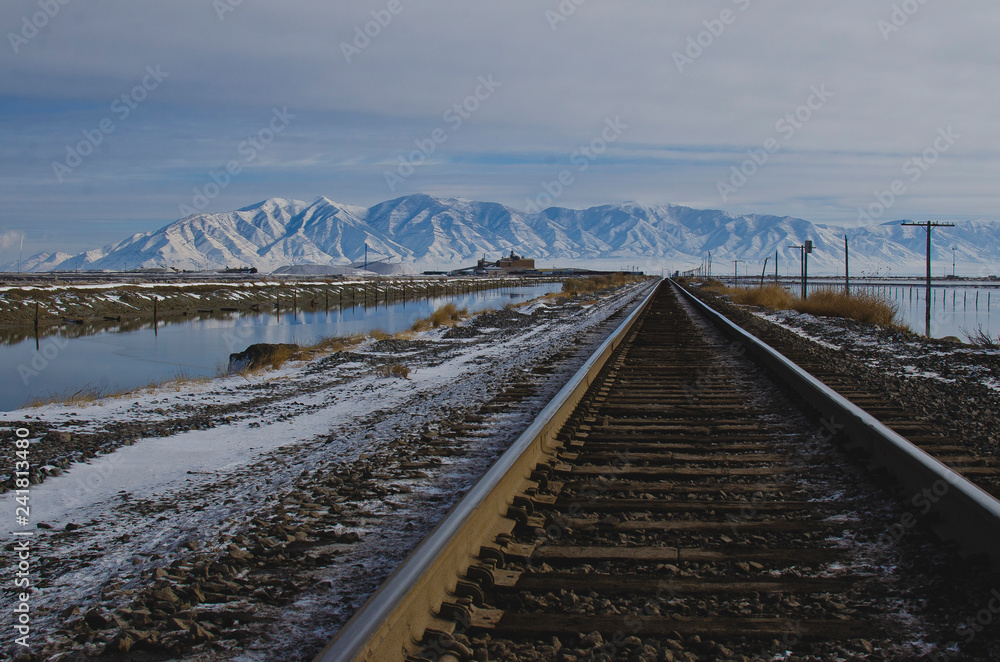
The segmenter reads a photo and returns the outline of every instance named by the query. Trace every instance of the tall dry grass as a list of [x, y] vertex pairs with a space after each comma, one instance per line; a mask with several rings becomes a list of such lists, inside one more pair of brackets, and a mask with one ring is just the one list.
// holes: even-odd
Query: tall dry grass
[[712, 280], [702, 288], [719, 295], [726, 295], [735, 303], [742, 305], [756, 306], [771, 310], [792, 310], [817, 316], [837, 317], [904, 330], [910, 330], [903, 322], [898, 305], [892, 301], [870, 293], [847, 294], [839, 289], [821, 289], [810, 293], [808, 299], [803, 299], [794, 295], [778, 285], [766, 285], [762, 287], [742, 288], [727, 287], [720, 282]]
[[449, 303], [437, 309], [428, 317], [417, 320], [410, 328], [410, 332], [419, 332], [441, 327], [451, 327], [470, 316], [467, 309], [463, 308], [457, 308], [454, 303]]
[[644, 279], [646, 277], [620, 273], [607, 275], [572, 278], [563, 281], [561, 293], [566, 296], [574, 296], [578, 294], [601, 291], [613, 287], [619, 287], [629, 283]]
[[793, 309], [796, 305], [796, 297], [782, 287], [774, 285], [768, 285], [763, 287], [751, 288], [734, 288], [730, 294], [731, 300], [739, 304], [763, 307], [771, 310], [786, 309]]
[[796, 299], [794, 309], [800, 312], [820, 316], [840, 317], [887, 327], [904, 328], [898, 305], [894, 302], [874, 294], [866, 293], [848, 294], [842, 291], [830, 289], [823, 289], [810, 294], [807, 300]]
[[297, 350], [284, 344], [279, 344], [270, 351], [265, 362], [272, 369], [279, 369], [283, 366], [285, 362], [293, 358], [297, 357]]

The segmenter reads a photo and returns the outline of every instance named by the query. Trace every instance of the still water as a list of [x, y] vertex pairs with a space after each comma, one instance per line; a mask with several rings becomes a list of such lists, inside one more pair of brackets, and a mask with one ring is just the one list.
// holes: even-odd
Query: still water
[[561, 282], [413, 301], [385, 306], [306, 311], [245, 315], [237, 313], [172, 323], [161, 323], [154, 333], [151, 321], [148, 327], [135, 330], [107, 329], [94, 334], [75, 337], [63, 332], [36, 341], [33, 336], [0, 347], [0, 411], [10, 411], [38, 399], [66, 396], [81, 392], [105, 393], [136, 388], [182, 376], [191, 377], [213, 376], [227, 367], [229, 354], [241, 351], [255, 342], [308, 344], [323, 338], [366, 332], [376, 328], [392, 333], [407, 329], [417, 320], [450, 302], [474, 312], [490, 307], [498, 308], [560, 290]]
[[[957, 283], [953, 284], [936, 284], [932, 287], [930, 336], [936, 338], [955, 336], [967, 342], [967, 333], [981, 329], [995, 340], [1000, 332], [1000, 288], [996, 284], [976, 283]], [[921, 334], [925, 334], [926, 292], [924, 285], [909, 282], [851, 286], [852, 292], [863, 291], [879, 295], [897, 304], [903, 320], [913, 331]], [[842, 290], [843, 286], [827, 284], [810, 284], [810, 290], [828, 287]]]

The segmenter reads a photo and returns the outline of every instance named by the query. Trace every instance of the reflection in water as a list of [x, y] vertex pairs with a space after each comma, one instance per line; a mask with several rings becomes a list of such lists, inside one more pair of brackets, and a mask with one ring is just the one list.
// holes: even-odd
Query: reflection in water
[[[27, 326], [0, 329], [0, 345], [14, 345], [29, 339], [42, 339], [57, 335], [69, 338], [78, 338], [106, 332], [123, 333], [145, 330], [151, 330], [155, 332], [153, 319], [126, 318], [119, 320], [82, 320], [78, 323], [67, 322], [61, 325], [51, 325], [35, 328]], [[168, 325], [189, 323], [196, 320], [212, 319], [221, 320], [235, 320], [241, 316], [241, 313], [225, 311], [184, 315], [157, 316], [158, 329]], [[257, 314], [248, 311], [243, 314], [252, 315]]]
[[[995, 339], [1000, 331], [1000, 290], [997, 286], [953, 284], [936, 284], [932, 287], [931, 302], [931, 323], [930, 336], [936, 338], [955, 336], [966, 342], [968, 333], [982, 329]], [[923, 334], [925, 330], [926, 298], [926, 287], [920, 283], [852, 284], [851, 291], [868, 293], [883, 297], [897, 304], [904, 322], [915, 332]], [[810, 291], [826, 288], [843, 290], [843, 285], [838, 286], [829, 284], [810, 283]]]
[[562, 288], [559, 282], [397, 303], [370, 307], [345, 305], [341, 310], [333, 300], [328, 311], [323, 300], [301, 302], [257, 314], [225, 311], [158, 318], [155, 327], [152, 320], [100, 321], [41, 329], [37, 340], [31, 327], [0, 331], [5, 346], [0, 346], [0, 410], [9, 411], [31, 401], [87, 391], [106, 392], [131, 389], [179, 377], [212, 377], [227, 366], [229, 355], [258, 342], [310, 344], [326, 337], [363, 333], [378, 328], [391, 334], [409, 328], [413, 323], [448, 302], [476, 311], [536, 297]]

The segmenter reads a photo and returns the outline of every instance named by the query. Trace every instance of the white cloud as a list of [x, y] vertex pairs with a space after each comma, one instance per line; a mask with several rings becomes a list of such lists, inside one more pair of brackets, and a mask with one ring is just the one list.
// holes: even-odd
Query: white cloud
[[12, 247], [18, 247], [25, 236], [21, 231], [0, 231], [0, 250], [5, 250]]

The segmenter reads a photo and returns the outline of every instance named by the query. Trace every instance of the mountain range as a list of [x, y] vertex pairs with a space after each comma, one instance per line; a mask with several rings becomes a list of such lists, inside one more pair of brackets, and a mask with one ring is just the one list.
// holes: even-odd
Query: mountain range
[[[344, 266], [364, 260], [366, 244], [370, 260], [386, 257], [419, 270], [452, 269], [473, 264], [480, 256], [495, 259], [512, 251], [535, 260], [539, 269], [554, 266], [604, 269], [633, 268], [653, 273], [694, 268], [711, 256], [714, 273], [759, 273], [767, 257], [769, 274], [777, 250], [781, 274], [798, 274], [801, 244], [808, 239], [815, 245], [809, 260], [810, 274], [842, 274], [845, 234], [850, 244], [852, 274], [913, 275], [923, 273], [926, 235], [922, 228], [901, 226], [899, 221], [852, 228], [818, 224], [794, 217], [751, 214], [738, 215], [718, 210], [701, 210], [677, 205], [647, 206], [631, 203], [603, 205], [581, 210], [553, 207], [533, 215], [496, 203], [412, 195], [380, 203], [369, 208], [346, 205], [321, 197], [311, 202], [273, 198], [232, 212], [190, 215], [153, 232], [135, 234], [113, 244], [75, 255], [56, 252], [41, 252], [22, 263], [21, 271], [115, 270], [156, 267], [197, 270], [252, 266], [265, 274], [289, 265], [314, 264]], [[934, 231], [935, 272], [949, 273], [953, 256], [964, 273], [982, 276], [1000, 271], [1000, 223], [972, 220]], [[7, 263], [0, 270], [15, 271], [16, 263]]]

